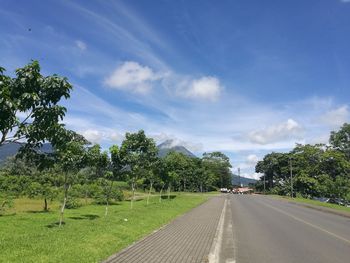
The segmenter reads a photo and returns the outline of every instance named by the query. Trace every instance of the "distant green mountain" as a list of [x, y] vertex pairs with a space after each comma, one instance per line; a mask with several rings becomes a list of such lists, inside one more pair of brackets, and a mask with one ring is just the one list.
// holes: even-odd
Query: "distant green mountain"
[[240, 176], [240, 177], [237, 175], [233, 174], [232, 180], [232, 184], [235, 185], [239, 185], [241, 184], [243, 186], [248, 186], [250, 184], [254, 184], [258, 181], [254, 179], [253, 179]]
[[16, 154], [19, 150], [22, 145], [21, 143], [7, 143], [9, 144], [5, 144], [0, 147], [0, 162], [2, 162], [6, 160], [9, 157], [16, 155]]
[[[23, 144], [24, 143], [18, 143], [13, 142], [5, 144], [1, 146], [0, 147], [0, 163], [4, 161], [8, 158], [17, 154], [17, 153]], [[47, 153], [52, 152], [52, 148], [51, 144], [48, 143], [44, 143], [40, 149], [41, 152], [43, 152]]]
[[172, 151], [181, 153], [187, 156], [194, 158], [196, 157], [195, 155], [183, 146], [179, 145], [176, 145], [174, 141], [172, 140], [166, 140], [166, 141], [162, 143], [157, 146], [158, 150], [158, 153], [159, 157], [165, 157], [168, 153]]

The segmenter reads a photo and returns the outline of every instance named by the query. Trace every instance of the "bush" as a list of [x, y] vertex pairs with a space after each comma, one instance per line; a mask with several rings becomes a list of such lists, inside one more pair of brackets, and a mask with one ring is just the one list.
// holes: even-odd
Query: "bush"
[[7, 209], [12, 207], [13, 205], [13, 201], [14, 197], [6, 195], [7, 196], [0, 197], [0, 215], [3, 215]]
[[101, 180], [99, 183], [95, 185], [95, 190], [93, 198], [95, 199], [95, 203], [98, 204], [106, 204], [107, 198], [109, 203], [120, 201], [124, 200], [124, 193], [120, 190], [118, 185], [113, 185], [111, 188], [110, 183], [110, 182]]
[[81, 207], [82, 205], [77, 198], [73, 197], [69, 197], [66, 202], [66, 208], [69, 209], [75, 209]]

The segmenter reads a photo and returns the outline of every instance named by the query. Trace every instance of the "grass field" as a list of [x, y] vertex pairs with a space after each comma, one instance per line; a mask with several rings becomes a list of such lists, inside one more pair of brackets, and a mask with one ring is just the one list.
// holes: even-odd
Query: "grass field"
[[94, 205], [88, 205], [75, 209], [65, 211], [65, 224], [62, 228], [57, 227], [59, 203], [50, 204], [51, 212], [42, 212], [42, 201], [23, 198], [15, 200], [15, 207], [6, 215], [0, 216], [0, 262], [99, 262], [165, 224], [194, 207], [204, 202], [211, 195], [199, 194], [177, 194], [172, 200], [164, 199], [160, 204], [156, 196], [152, 197], [150, 204], [146, 207], [146, 200], [140, 200], [135, 202], [133, 211], [130, 207], [130, 203], [126, 201], [110, 206], [108, 216], [104, 217], [104, 206]]
[[305, 198], [299, 198], [301, 197], [293, 198], [293, 199], [289, 197], [283, 196], [279, 196], [277, 195], [272, 197], [277, 198], [278, 198], [301, 203], [324, 207], [334, 209], [340, 211], [344, 211], [349, 213], [350, 215], [350, 208], [343, 206], [335, 204], [327, 203], [309, 199]]

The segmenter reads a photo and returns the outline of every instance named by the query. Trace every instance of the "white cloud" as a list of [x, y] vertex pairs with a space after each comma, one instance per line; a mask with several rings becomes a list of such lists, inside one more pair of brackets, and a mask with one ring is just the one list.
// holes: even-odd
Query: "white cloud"
[[340, 126], [346, 122], [349, 121], [350, 114], [347, 105], [345, 105], [340, 107], [329, 111], [320, 118], [321, 122], [332, 127], [335, 127]]
[[83, 132], [82, 133], [82, 134], [86, 139], [92, 143], [100, 143], [102, 139], [102, 133], [100, 131], [96, 130], [87, 130]]
[[76, 40], [75, 43], [78, 48], [82, 51], [85, 51], [87, 48], [86, 42], [85, 44], [84, 42], [80, 40]]
[[215, 101], [219, 98], [223, 88], [220, 83], [219, 79], [209, 76], [205, 76], [196, 79], [185, 75], [179, 75], [173, 72], [169, 72], [163, 73], [155, 71], [151, 68], [133, 61], [126, 61], [116, 68], [112, 74], [107, 78], [105, 80], [105, 84], [110, 87], [121, 90], [129, 91], [134, 93], [145, 94], [149, 92], [156, 85], [157, 81], [161, 81], [161, 85], [168, 90], [171, 94], [179, 97], [204, 100]]
[[253, 154], [251, 154], [247, 156], [246, 161], [249, 165], [254, 166], [255, 166], [259, 159], [257, 155]]
[[287, 121], [279, 124], [268, 127], [262, 130], [252, 131], [254, 132], [249, 133], [248, 137], [251, 142], [264, 145], [266, 144], [293, 139], [300, 139], [303, 131], [303, 129], [299, 123], [292, 119], [288, 119]]
[[340, 0], [340, 2], [345, 3], [350, 3], [350, 0]]
[[171, 147], [179, 146], [183, 146], [187, 149], [192, 152], [197, 152], [203, 150], [203, 144], [201, 143], [196, 143], [192, 141], [188, 141], [182, 140], [175, 136], [164, 133], [162, 133], [158, 134], [150, 135], [156, 142], [158, 144], [162, 143], [166, 141], [171, 141]]
[[179, 95], [181, 95], [188, 98], [198, 99], [202, 99], [206, 100], [215, 101], [220, 97], [221, 92], [224, 88], [220, 85], [220, 81], [217, 78], [209, 76], [205, 76], [198, 79], [195, 79], [190, 82], [188, 87], [183, 87], [179, 90], [178, 91]]
[[123, 139], [123, 136], [120, 134], [116, 132], [112, 131], [108, 129], [100, 128], [96, 128], [98, 129], [90, 129], [83, 131], [80, 132], [87, 140], [94, 144], [96, 143], [100, 143], [108, 141], [110, 144], [110, 142], [114, 143], [119, 142]]
[[252, 172], [254, 173], [250, 173], [246, 172], [247, 173], [241, 173], [241, 176], [247, 178], [258, 180], [260, 180], [260, 178], [263, 174]]
[[131, 61], [127, 61], [122, 64], [118, 67], [115, 70], [105, 81], [105, 84], [110, 87], [122, 90], [127, 90], [132, 92], [137, 93], [145, 94], [152, 89], [152, 82], [161, 78], [161, 76], [153, 71], [150, 67], [140, 65], [139, 63]]

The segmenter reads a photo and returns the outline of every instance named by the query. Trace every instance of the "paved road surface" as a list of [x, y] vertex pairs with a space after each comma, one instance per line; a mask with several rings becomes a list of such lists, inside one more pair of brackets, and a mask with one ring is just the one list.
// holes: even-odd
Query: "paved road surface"
[[287, 263], [291, 262], [320, 263], [345, 263], [350, 262], [350, 218], [343, 217], [303, 207], [302, 206], [262, 196], [250, 195], [231, 195], [227, 197], [229, 209], [225, 210], [230, 213], [231, 218], [226, 215], [225, 226], [226, 232], [230, 230], [232, 224], [232, 235], [225, 238], [221, 249], [220, 262], [253, 263]]
[[212, 199], [175, 220], [170, 224], [158, 231], [108, 259], [106, 262], [148, 263], [165, 263], [169, 262], [182, 263], [192, 262], [227, 263], [339, 263], [350, 263], [350, 218], [323, 212], [287, 202], [257, 195], [232, 195], [226, 194]]

